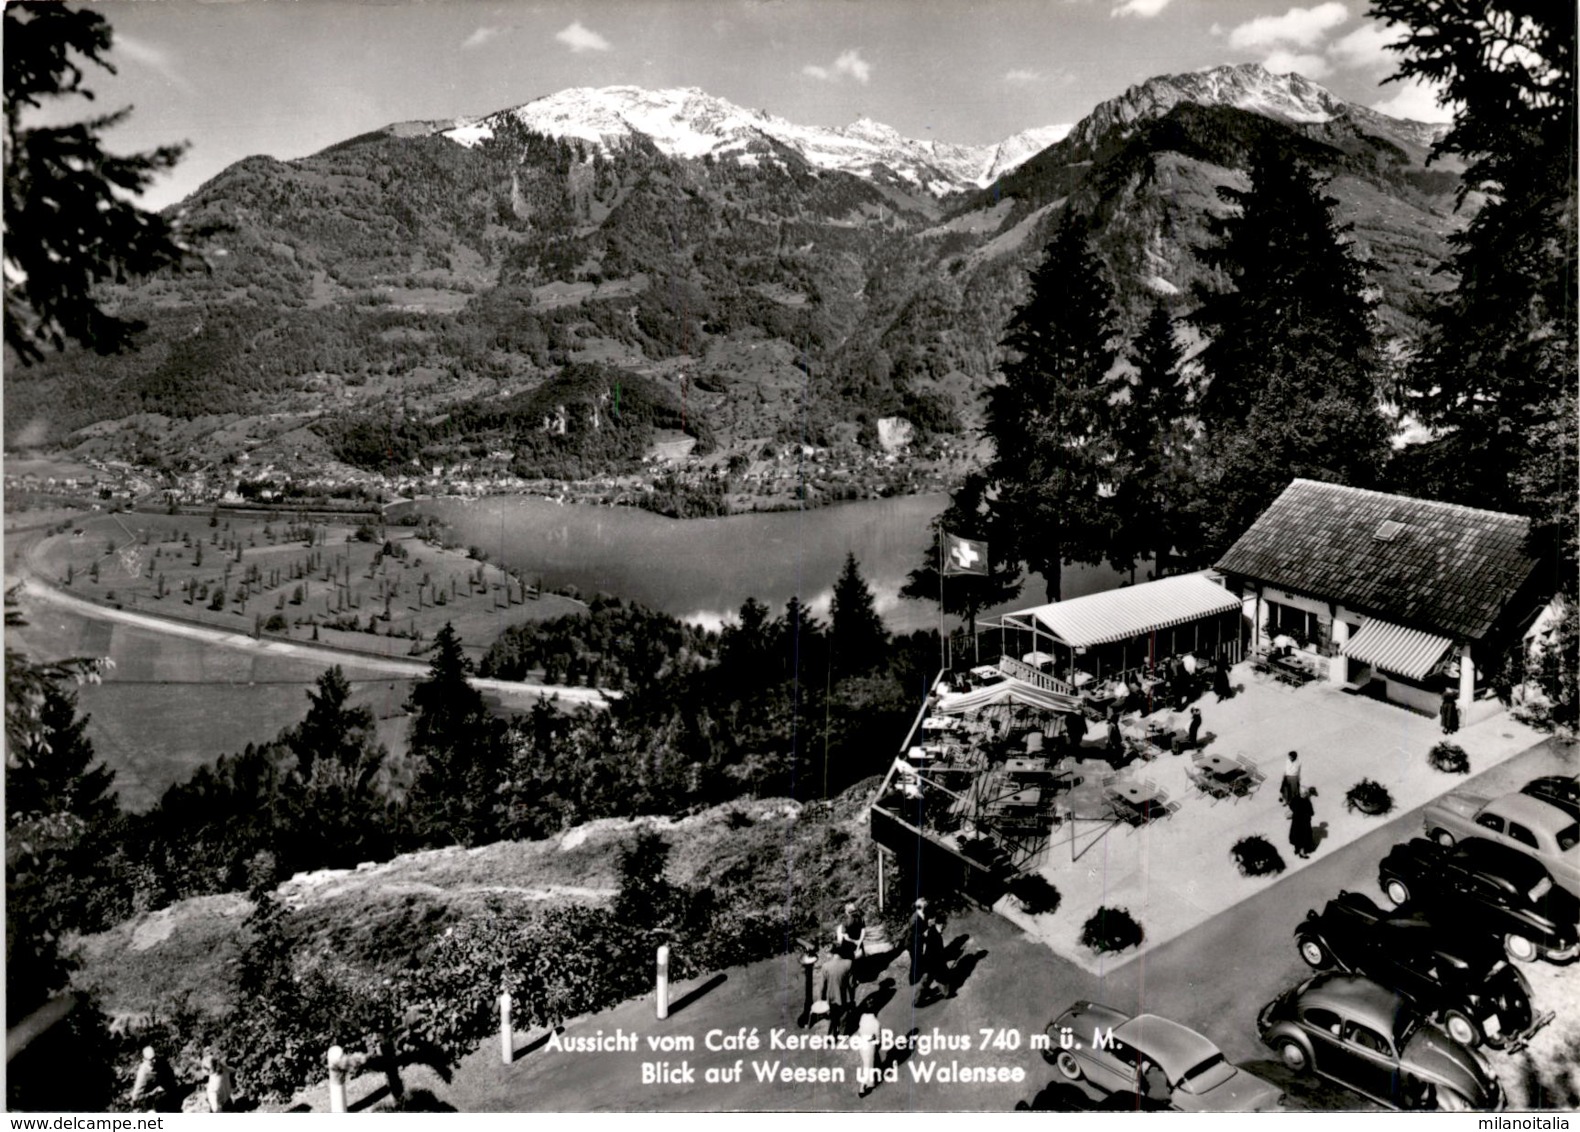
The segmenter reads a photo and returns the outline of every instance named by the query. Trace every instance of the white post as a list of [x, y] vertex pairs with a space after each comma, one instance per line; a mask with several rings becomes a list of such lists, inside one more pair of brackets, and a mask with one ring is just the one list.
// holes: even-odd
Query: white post
[[859, 1081], [863, 1095], [877, 1086], [875, 1076], [877, 1047], [880, 1027], [875, 1015], [867, 1013], [861, 1016], [855, 1040], [860, 1043], [859, 1048], [860, 1064]]
[[878, 912], [883, 912], [885, 905], [885, 889], [884, 852], [881, 846], [877, 850], [878, 903]]
[[502, 1063], [507, 1066], [512, 1064], [514, 1059], [514, 1046], [511, 1014], [512, 1000], [509, 992], [502, 992], [498, 998], [500, 1025], [500, 1048]]
[[346, 1081], [348, 1066], [346, 1055], [340, 1046], [334, 1045], [327, 1052], [329, 1107], [331, 1113], [347, 1113]]
[[1460, 651], [1460, 673], [1459, 708], [1462, 725], [1473, 703], [1476, 670], [1471, 651], [1471, 646], [1467, 644]]
[[666, 1019], [669, 1011], [669, 965], [670, 949], [668, 945], [661, 945], [657, 952], [656, 1016], [661, 1020]]
[[1342, 685], [1348, 682], [1348, 658], [1343, 651], [1349, 640], [1349, 624], [1335, 615], [1332, 625], [1332, 639], [1335, 649], [1334, 654], [1330, 659], [1329, 684]]

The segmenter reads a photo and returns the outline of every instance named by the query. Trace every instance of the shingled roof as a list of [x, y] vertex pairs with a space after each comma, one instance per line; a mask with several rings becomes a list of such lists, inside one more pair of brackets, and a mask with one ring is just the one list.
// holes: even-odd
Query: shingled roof
[[1337, 602], [1365, 614], [1467, 640], [1481, 640], [1538, 563], [1526, 551], [1528, 521], [1523, 517], [1297, 478], [1220, 559], [1216, 568], [1319, 599]]

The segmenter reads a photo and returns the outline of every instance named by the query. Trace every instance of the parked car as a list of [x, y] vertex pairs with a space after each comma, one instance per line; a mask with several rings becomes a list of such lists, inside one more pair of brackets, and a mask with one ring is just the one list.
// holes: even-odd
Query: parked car
[[1477, 837], [1504, 845], [1538, 859], [1564, 888], [1580, 896], [1580, 823], [1572, 806], [1522, 791], [1491, 799], [1467, 793], [1451, 792], [1426, 808], [1423, 821], [1427, 835], [1447, 847], [1464, 837]]
[[[1211, 1040], [1180, 1024], [1149, 1013], [1131, 1017], [1111, 1007], [1079, 1000], [1048, 1026], [1049, 1048], [1043, 1054], [1069, 1081], [1084, 1080], [1106, 1093], [1129, 1093], [1149, 1106], [1161, 1100], [1177, 1111], [1272, 1111], [1283, 1103], [1283, 1093], [1273, 1085], [1229, 1063]], [[1061, 1032], [1073, 1033], [1073, 1048], [1060, 1048]]]
[[1426, 1020], [1402, 996], [1362, 976], [1328, 973], [1310, 978], [1267, 1004], [1258, 1015], [1258, 1030], [1263, 1042], [1278, 1053], [1285, 1066], [1295, 1073], [1314, 1072], [1395, 1109], [1436, 1108], [1444, 1110], [1501, 1109], [1505, 1102], [1500, 1083], [1480, 1053], [1458, 1042]]
[[1301, 957], [1313, 968], [1363, 974], [1399, 994], [1463, 1045], [1472, 1047], [1483, 1044], [1513, 1052], [1523, 1049], [1535, 1032], [1554, 1018], [1550, 1012], [1539, 1016], [1532, 1009], [1529, 984], [1491, 937], [1447, 921], [1435, 923], [1424, 915], [1385, 911], [1365, 895], [1343, 891], [1319, 913], [1312, 909], [1294, 932]]
[[1526, 783], [1521, 789], [1523, 793], [1552, 802], [1580, 817], [1580, 776], [1553, 775], [1535, 778]]
[[1501, 937], [1509, 957], [1525, 963], [1540, 958], [1563, 962], [1580, 954], [1580, 898], [1556, 885], [1546, 869], [1534, 858], [1481, 838], [1467, 838], [1451, 848], [1417, 837], [1394, 847], [1379, 865], [1379, 885], [1396, 907], [1414, 901], [1433, 917]]
[[1118, 1093], [1106, 1093], [1098, 1091], [1095, 1097], [1080, 1084], [1057, 1077], [1052, 1080], [1030, 1100], [1018, 1103], [1016, 1108], [1034, 1111], [1082, 1112], [1101, 1112], [1169, 1111], [1171, 1106], [1165, 1101], [1157, 1101], [1132, 1092]]

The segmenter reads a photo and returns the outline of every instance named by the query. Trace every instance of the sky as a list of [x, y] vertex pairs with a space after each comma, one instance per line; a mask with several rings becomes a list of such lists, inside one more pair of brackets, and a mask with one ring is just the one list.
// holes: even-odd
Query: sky
[[1278, 72], [1296, 70], [1346, 99], [1403, 117], [1440, 121], [1449, 118], [1427, 89], [1380, 83], [1396, 69], [1384, 45], [1397, 34], [1366, 18], [1364, 0], [1326, 0], [1303, 7], [1270, 0], [578, 0], [98, 0], [93, 5], [115, 29], [114, 74], [89, 73], [95, 103], [70, 102], [71, 115], [132, 106], [132, 116], [108, 136], [111, 147], [124, 152], [179, 141], [190, 146], [178, 167], [145, 194], [143, 204], [157, 208], [178, 201], [233, 162], [254, 153], [292, 159], [395, 121], [479, 116], [576, 86], [690, 87], [806, 125], [841, 126], [866, 116], [909, 136], [968, 144], [991, 143], [1030, 127], [1077, 122], [1098, 103], [1147, 78], [1230, 63], [1259, 62]]

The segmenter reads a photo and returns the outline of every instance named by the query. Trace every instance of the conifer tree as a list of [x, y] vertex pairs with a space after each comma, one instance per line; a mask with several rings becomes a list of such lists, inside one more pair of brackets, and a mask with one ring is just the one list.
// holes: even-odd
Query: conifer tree
[[176, 165], [183, 147], [167, 146], [142, 154], [114, 155], [102, 149], [101, 135], [124, 121], [130, 109], [67, 124], [32, 124], [23, 117], [70, 96], [94, 97], [83, 83], [87, 63], [116, 73], [106, 57], [112, 46], [112, 29], [99, 13], [58, 3], [26, 1], [7, 5], [4, 12], [5, 182], [5, 342], [25, 363], [41, 359], [45, 345], [60, 349], [70, 340], [109, 354], [125, 348], [139, 324], [107, 313], [95, 293], [96, 287], [178, 262], [182, 252], [166, 219], [140, 209], [128, 198], [148, 188], [157, 174]]
[[1111, 516], [1099, 489], [1112, 458], [1107, 434], [1110, 372], [1116, 358], [1113, 292], [1102, 263], [1089, 243], [1085, 221], [1067, 214], [1031, 277], [1029, 295], [1008, 321], [1002, 344], [1009, 354], [1001, 369], [1005, 381], [988, 394], [986, 430], [996, 449], [986, 473], [996, 492], [990, 505], [999, 544], [993, 550], [1043, 576], [1049, 599], [1058, 600], [1062, 565], [1068, 562], [1098, 563], [1106, 554]]
[[1180, 372], [1182, 353], [1174, 335], [1174, 320], [1165, 302], [1158, 300], [1133, 345], [1128, 359], [1136, 372], [1128, 382], [1128, 399], [1113, 407], [1116, 454], [1112, 498], [1115, 517], [1114, 538], [1108, 560], [1117, 569], [1133, 570], [1138, 559], [1151, 559], [1155, 577], [1168, 573], [1170, 549], [1179, 546], [1184, 553], [1194, 540], [1193, 525], [1183, 519], [1190, 480], [1191, 432], [1187, 417], [1188, 383]]
[[1400, 57], [1396, 79], [1432, 81], [1455, 111], [1453, 125], [1433, 151], [1466, 159], [1459, 204], [1475, 193], [1480, 203], [1466, 226], [1450, 237], [1453, 287], [1437, 295], [1410, 374], [1411, 410], [1439, 433], [1435, 441], [1406, 450], [1396, 462], [1400, 489], [1464, 504], [1523, 513], [1532, 519], [1530, 547], [1545, 573], [1545, 587], [1563, 596], [1561, 621], [1536, 675], [1561, 718], [1573, 726], [1580, 702], [1580, 524], [1575, 488], [1580, 453], [1580, 420], [1575, 409], [1577, 188], [1575, 83], [1576, 6], [1527, 0], [1497, 0], [1481, 5], [1445, 5], [1423, 0], [1373, 0], [1370, 15], [1404, 31], [1392, 49]]
[[412, 818], [419, 838], [428, 844], [481, 843], [496, 831], [493, 797], [504, 776], [509, 754], [504, 726], [490, 715], [480, 692], [467, 681], [472, 668], [452, 624], [448, 623], [435, 636], [429, 678], [415, 685], [407, 706], [414, 714], [410, 730], [410, 751], [423, 760], [410, 794]]
[[888, 634], [876, 609], [872, 591], [862, 576], [854, 552], [848, 552], [842, 571], [834, 586], [830, 612], [829, 649], [835, 672], [840, 675], [857, 675], [868, 672], [883, 661], [888, 641]]
[[1228, 290], [1198, 292], [1202, 303], [1189, 319], [1211, 338], [1197, 357], [1204, 375], [1200, 410], [1206, 434], [1195, 504], [1206, 560], [1225, 549], [1292, 480], [1301, 477], [1371, 487], [1387, 457], [1389, 430], [1377, 397], [1382, 364], [1364, 272], [1335, 216], [1336, 200], [1325, 194], [1321, 180], [1274, 141], [1252, 154], [1249, 189], [1219, 188], [1219, 195], [1238, 210], [1211, 223], [1216, 241], [1203, 256], [1229, 278]]

